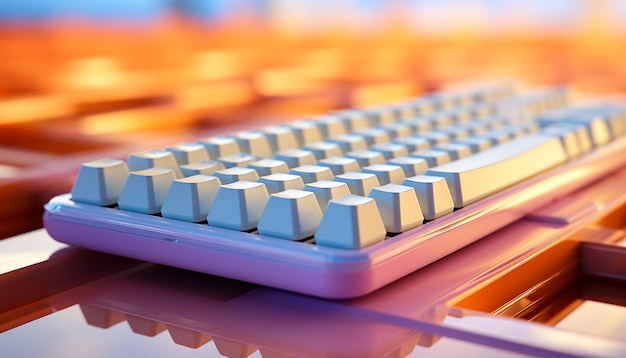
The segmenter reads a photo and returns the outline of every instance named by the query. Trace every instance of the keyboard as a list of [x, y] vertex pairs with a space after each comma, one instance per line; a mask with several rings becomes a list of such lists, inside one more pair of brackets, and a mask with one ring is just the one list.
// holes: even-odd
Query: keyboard
[[626, 166], [622, 154], [626, 148], [626, 105], [613, 101], [575, 102], [565, 87], [520, 90], [510, 83], [491, 83], [435, 92], [389, 104], [372, 107], [333, 111], [316, 117], [211, 135], [193, 141], [131, 153], [125, 158], [106, 158], [82, 164], [71, 192], [54, 197], [45, 205], [44, 226], [55, 240], [80, 247], [321, 297], [339, 299], [363, 296], [428, 265], [524, 217], [530, 216], [560, 197], [594, 183]]

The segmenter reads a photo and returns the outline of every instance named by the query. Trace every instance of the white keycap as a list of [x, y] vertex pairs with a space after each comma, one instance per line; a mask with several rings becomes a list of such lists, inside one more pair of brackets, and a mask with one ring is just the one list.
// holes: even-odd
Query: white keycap
[[343, 155], [343, 151], [339, 145], [335, 143], [325, 142], [318, 142], [303, 146], [303, 149], [313, 152], [317, 160], [319, 160], [331, 157], [339, 157]]
[[356, 160], [352, 158], [340, 157], [331, 157], [318, 161], [317, 165], [321, 166], [325, 166], [331, 169], [334, 175], [340, 175], [349, 172], [357, 172], [360, 170], [360, 166]]
[[223, 163], [226, 168], [239, 167], [246, 167], [248, 164], [258, 160], [259, 158], [253, 154], [243, 153], [234, 154], [217, 158], [219, 162]]
[[366, 141], [369, 147], [375, 144], [386, 143], [390, 141], [391, 137], [388, 132], [382, 129], [372, 128], [367, 129], [363, 130], [353, 133], [363, 137]]
[[419, 150], [424, 150], [432, 148], [430, 141], [425, 138], [413, 136], [411, 137], [404, 137], [396, 138], [392, 143], [403, 145], [411, 152]]
[[315, 235], [315, 241], [317, 245], [334, 247], [345, 249], [359, 249], [384, 241], [386, 234], [386, 230], [375, 202], [373, 199], [354, 195], [348, 195], [332, 200], [328, 204]]
[[341, 175], [335, 176], [335, 181], [343, 182], [347, 184], [352, 194], [363, 196], [368, 196], [371, 189], [380, 185], [376, 175], [368, 173], [353, 172], [349, 172]]
[[217, 177], [204, 175], [195, 175], [186, 178], [178, 179], [173, 181], [165, 198], [161, 210], [163, 217], [192, 222], [200, 222], [205, 220], [211, 207], [221, 183]]
[[263, 183], [267, 189], [270, 194], [281, 192], [286, 190], [291, 189], [301, 190], [304, 186], [304, 181], [300, 176], [291, 174], [280, 173], [264, 176], [258, 179], [258, 182]]
[[434, 123], [430, 118], [422, 117], [417, 117], [417, 118], [409, 120], [405, 122], [412, 130], [412, 132], [418, 135], [421, 133], [425, 133], [431, 131], [434, 127]]
[[429, 167], [433, 167], [444, 164], [450, 162], [450, 156], [447, 152], [438, 150], [430, 149], [432, 150], [421, 150], [413, 152], [409, 155], [412, 157], [425, 159], [429, 166]]
[[405, 156], [409, 156], [409, 151], [406, 146], [398, 144], [390, 143], [382, 143], [380, 144], [376, 144], [370, 147], [370, 151], [376, 151], [382, 154], [387, 161], [393, 158]]
[[406, 123], [394, 123], [385, 125], [376, 128], [384, 129], [389, 134], [392, 139], [411, 136], [413, 133], [413, 129]]
[[257, 172], [260, 177], [272, 174], [283, 173], [288, 173], [289, 168], [285, 162], [280, 160], [270, 159], [262, 159], [254, 162], [248, 163], [247, 167], [253, 169]]
[[451, 137], [450, 134], [442, 131], [437, 131], [433, 130], [428, 132], [422, 133], [419, 134], [419, 137], [426, 139], [430, 142], [431, 146], [435, 146], [445, 144], [451, 141]]
[[324, 180], [316, 182], [310, 183], [305, 185], [303, 190], [312, 192], [314, 193], [322, 212], [324, 212], [329, 201], [350, 194], [349, 188], [347, 184], [343, 182], [331, 181]]
[[363, 167], [361, 171], [364, 173], [370, 173], [376, 175], [380, 185], [393, 184], [401, 184], [406, 177], [403, 170], [400, 166], [385, 164], [375, 164], [367, 167]]
[[339, 136], [343, 135], [347, 133], [347, 129], [345, 125], [342, 120], [338, 116], [330, 115], [326, 115], [316, 119], [315, 124], [319, 127], [321, 132], [324, 137], [332, 137]]
[[422, 175], [407, 178], [403, 181], [402, 185], [411, 187], [415, 190], [423, 215], [426, 220], [432, 220], [452, 212], [454, 208], [454, 204], [445, 179], [441, 177]]
[[382, 164], [386, 161], [384, 157], [380, 152], [367, 150], [355, 150], [357, 151], [346, 152], [345, 157], [351, 158], [356, 160], [362, 168], [363, 167], [368, 166], [376, 164]]
[[195, 143], [184, 143], [173, 146], [167, 147], [167, 151], [172, 152], [179, 166], [185, 165], [196, 162], [203, 161], [208, 161], [210, 159], [207, 151], [202, 145]]
[[342, 120], [348, 132], [353, 132], [361, 130], [367, 128], [371, 126], [370, 120], [367, 115], [367, 114], [360, 110], [347, 109], [343, 110], [334, 111], [330, 112], [331, 115], [336, 116]]
[[419, 158], [410, 157], [404, 156], [406, 157], [398, 157], [387, 161], [387, 164], [399, 166], [404, 170], [405, 177], [411, 177], [417, 175], [423, 174], [428, 168], [428, 164], [425, 159]]
[[162, 150], [153, 149], [130, 154], [127, 160], [127, 164], [129, 171], [133, 172], [156, 167], [171, 169], [177, 178], [183, 177], [182, 172], [181, 172], [174, 156], [171, 152]]
[[322, 135], [321, 131], [314, 121], [310, 120], [292, 122], [289, 126], [293, 131], [295, 135], [298, 142], [299, 146], [303, 146], [307, 144], [318, 142], [322, 141]]
[[334, 176], [330, 168], [322, 166], [314, 165], [305, 165], [300, 167], [292, 168], [289, 173], [290, 174], [297, 175], [301, 177], [305, 183], [310, 183], [322, 180], [333, 180]]
[[264, 133], [270, 145], [272, 152], [280, 151], [290, 149], [297, 149], [299, 146], [298, 141], [294, 132], [289, 127], [283, 126], [271, 126], [263, 129], [263, 133]]
[[218, 158], [240, 153], [241, 151], [237, 142], [234, 138], [225, 136], [216, 136], [199, 140], [198, 143], [204, 146], [207, 150], [209, 154], [211, 160], [215, 160]]
[[369, 196], [375, 200], [385, 227], [388, 233], [400, 233], [416, 227], [422, 225], [424, 218], [415, 192], [413, 188], [407, 186], [392, 184], [388, 184], [372, 189]]
[[477, 137], [469, 137], [453, 141], [452, 144], [460, 144], [469, 146], [473, 154], [474, 154], [492, 147], [491, 141], [485, 138]]
[[459, 144], [448, 143], [443, 145], [433, 148], [434, 150], [447, 152], [449, 156], [451, 161], [460, 159], [468, 156], [472, 154], [471, 148], [467, 145]]
[[247, 153], [256, 156], [264, 158], [271, 158], [273, 152], [268, 141], [266, 137], [263, 133], [256, 131], [243, 131], [234, 134], [233, 136], [237, 142], [242, 153]]
[[183, 175], [183, 176], [187, 177], [200, 174], [203, 175], [212, 175], [216, 171], [225, 169], [224, 164], [218, 161], [207, 160], [205, 161], [201, 161], [185, 165], [181, 165], [180, 169]]
[[312, 152], [307, 150], [292, 149], [283, 151], [275, 152], [274, 159], [283, 161], [287, 163], [290, 168], [296, 167], [308, 164], [315, 164], [317, 160]]
[[212, 175], [219, 178], [222, 184], [227, 184], [232, 183], [238, 181], [257, 181], [259, 178], [257, 173], [254, 169], [248, 168], [236, 167], [233, 167], [222, 170], [216, 171]]
[[322, 217], [322, 213], [314, 194], [310, 192], [290, 189], [279, 193], [272, 194], [267, 203], [258, 224], [258, 230], [260, 235], [265, 235], [290, 240], [300, 240], [312, 236], [318, 227]]
[[114, 159], [106, 158], [82, 164], [71, 192], [73, 201], [102, 206], [107, 206], [116, 204], [129, 175], [129, 171], [124, 161]]
[[267, 202], [269, 198], [269, 194], [264, 184], [255, 182], [241, 181], [233, 183], [222, 185], [218, 191], [212, 206], [207, 217], [208, 224], [212, 226], [241, 231], [248, 231], [257, 227], [260, 218]]
[[567, 161], [567, 156], [559, 139], [536, 134], [513, 140], [495, 147], [459, 160], [427, 170], [425, 174], [447, 178], [446, 179], [456, 207], [460, 208], [527, 178]]
[[131, 172], [128, 178], [120, 196], [118, 202], [119, 207], [124, 210], [139, 212], [147, 214], [156, 214], [160, 212], [164, 200], [170, 186], [175, 177], [174, 173], [170, 169], [162, 168], [151, 168], [143, 170]]
[[346, 135], [338, 136], [327, 139], [327, 141], [338, 144], [342, 149], [344, 153], [357, 150], [367, 150], [368, 145], [364, 137], [358, 135], [352, 134], [348, 134]]

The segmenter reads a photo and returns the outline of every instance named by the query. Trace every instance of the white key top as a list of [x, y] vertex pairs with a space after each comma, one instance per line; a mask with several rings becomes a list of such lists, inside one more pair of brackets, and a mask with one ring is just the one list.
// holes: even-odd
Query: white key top
[[175, 177], [171, 169], [161, 168], [152, 168], [143, 170], [131, 172], [128, 178], [120, 196], [118, 202], [120, 209], [148, 214], [156, 214], [160, 212], [164, 200], [170, 186]]
[[414, 137], [404, 137], [396, 138], [392, 143], [403, 145], [411, 152], [419, 150], [424, 150], [432, 148], [430, 141], [425, 138], [419, 137], [412, 136]]
[[391, 233], [400, 233], [416, 227], [422, 225], [424, 218], [417, 197], [413, 188], [407, 186], [392, 184], [388, 184], [373, 189], [370, 193], [369, 197], [374, 199], [377, 205], [386, 230]]
[[342, 149], [344, 153], [357, 150], [367, 150], [368, 145], [364, 137], [358, 135], [350, 134], [334, 137], [327, 139], [327, 141], [338, 144]]
[[330, 112], [331, 115], [336, 116], [342, 120], [348, 132], [353, 132], [361, 130], [367, 128], [371, 126], [370, 120], [364, 112], [360, 110], [346, 109], [348, 110], [342, 110], [334, 111]]
[[241, 151], [241, 152], [251, 154], [260, 157], [271, 158], [273, 152], [268, 141], [266, 137], [263, 133], [256, 131], [243, 131], [234, 134], [233, 136], [237, 142]]
[[290, 189], [302, 190], [304, 183], [303, 179], [299, 176], [291, 174], [280, 173], [264, 176], [258, 179], [259, 182], [264, 184], [270, 194], [284, 191]]
[[321, 166], [325, 166], [331, 169], [334, 175], [340, 175], [349, 172], [357, 172], [360, 170], [360, 166], [356, 160], [351, 158], [341, 157], [331, 157], [318, 161], [317, 165]]
[[215, 160], [218, 158], [240, 153], [241, 151], [237, 142], [234, 138], [225, 136], [216, 136], [199, 140], [198, 143], [204, 146], [207, 150], [211, 159]]
[[471, 148], [467, 145], [459, 144], [448, 143], [443, 145], [433, 148], [434, 150], [447, 152], [449, 156], [451, 161], [460, 159], [468, 156], [472, 154]]
[[421, 150], [413, 152], [409, 155], [412, 157], [425, 159], [429, 166], [429, 167], [433, 167], [444, 164], [450, 162], [450, 156], [447, 152], [438, 150], [431, 149], [433, 150]]
[[350, 192], [347, 184], [343, 182], [340, 182], [323, 180], [317, 182], [309, 183], [305, 185], [303, 190], [313, 192], [317, 200], [321, 210], [324, 212], [329, 201], [350, 194]]
[[152, 149], [154, 150], [147, 150], [142, 152], [138, 152], [130, 154], [127, 160], [127, 164], [129, 171], [137, 171], [157, 167], [171, 169], [177, 178], [183, 177], [182, 172], [181, 172], [174, 156], [171, 152], [162, 150]]
[[258, 230], [260, 235], [265, 235], [290, 240], [300, 240], [312, 236], [318, 227], [322, 217], [322, 213], [314, 194], [310, 192], [290, 189], [282, 192], [271, 195], [258, 224]]
[[339, 157], [343, 155], [343, 151], [339, 145], [335, 143], [325, 142], [318, 142], [303, 146], [303, 149], [313, 152], [317, 160], [319, 160], [331, 157]]
[[222, 184], [227, 184], [232, 183], [238, 181], [256, 181], [259, 179], [258, 174], [254, 169], [248, 168], [236, 167], [233, 167], [217, 171], [212, 174], [219, 178]]
[[290, 170], [289, 174], [297, 175], [301, 177], [305, 183], [310, 183], [322, 180], [333, 180], [334, 176], [330, 168], [322, 166], [312, 165], [306, 165], [297, 167]]
[[219, 162], [223, 163], [226, 168], [239, 167], [246, 167], [248, 164], [258, 160], [259, 158], [252, 154], [244, 153], [239, 153], [217, 158]]
[[390, 141], [391, 137], [388, 132], [382, 129], [372, 128], [367, 129], [363, 130], [353, 133], [363, 137], [366, 141], [369, 147], [375, 144], [386, 143]]
[[401, 184], [405, 177], [404, 172], [400, 166], [385, 164], [375, 164], [367, 167], [363, 167], [361, 171], [364, 173], [370, 173], [376, 175], [380, 185], [393, 184]]
[[73, 201], [102, 206], [106, 206], [113, 205], [117, 202], [120, 195], [129, 175], [129, 171], [125, 163], [121, 160], [106, 158], [82, 164], [71, 192]]
[[173, 181], [165, 198], [161, 210], [163, 217], [192, 222], [200, 222], [205, 220], [211, 207], [221, 183], [217, 177], [204, 175], [195, 175], [186, 178], [178, 179]]
[[389, 160], [393, 158], [404, 156], [409, 156], [409, 151], [407, 147], [399, 144], [389, 143], [380, 143], [382, 144], [377, 144], [370, 147], [370, 150], [379, 152], [383, 155], [386, 160]]
[[277, 160], [281, 160], [287, 163], [290, 168], [296, 167], [308, 164], [315, 164], [317, 160], [312, 152], [307, 150], [292, 149], [288, 150], [282, 151], [275, 153], [274, 158]]
[[272, 126], [266, 127], [263, 131], [270, 145], [272, 152], [280, 151], [290, 149], [297, 149], [299, 146], [295, 133], [289, 128], [285, 126]]
[[269, 198], [269, 194], [264, 184], [255, 182], [241, 181], [233, 183], [222, 185], [219, 189], [216, 196], [207, 218], [209, 225], [229, 229], [241, 231], [248, 231], [257, 227], [260, 218], [267, 202]]
[[384, 241], [386, 234], [386, 230], [375, 202], [373, 199], [354, 195], [347, 195], [329, 202], [315, 235], [315, 241], [317, 245], [334, 247], [345, 249], [359, 249]]
[[474, 154], [492, 147], [491, 141], [485, 138], [477, 137], [469, 137], [453, 141], [452, 144], [460, 144], [469, 146], [473, 154]]
[[256, 170], [259, 176], [260, 177], [272, 174], [283, 173], [288, 173], [289, 169], [286, 162], [280, 160], [270, 159], [261, 159], [261, 160], [249, 163], [248, 163], [247, 167]]
[[350, 172], [344, 174], [335, 176], [335, 181], [343, 182], [347, 184], [352, 194], [363, 196], [368, 196], [372, 188], [380, 186], [380, 184], [376, 176], [376, 175], [368, 173]]
[[553, 138], [537, 134], [514, 140], [454, 162], [426, 170], [426, 175], [445, 177], [457, 208], [465, 206], [518, 182], [567, 161], [567, 155], [558, 138]]
[[347, 133], [347, 129], [345, 125], [341, 119], [337, 116], [331, 115], [327, 115], [317, 118], [314, 123], [319, 127], [322, 134], [325, 138], [339, 136], [343, 135]]
[[399, 166], [404, 170], [405, 177], [411, 177], [417, 175], [423, 174], [428, 168], [428, 163], [423, 158], [405, 157], [398, 157], [387, 161], [387, 164]]
[[378, 128], [384, 130], [389, 134], [392, 139], [405, 137], [409, 137], [413, 134], [413, 130], [408, 124], [404, 123], [393, 123], [377, 127]]
[[298, 142], [299, 146], [303, 146], [307, 144], [322, 141], [322, 135], [321, 131], [314, 121], [307, 120], [290, 123], [290, 127], [294, 133]]
[[180, 169], [184, 176], [187, 177], [200, 174], [203, 175], [212, 175], [216, 171], [225, 169], [224, 164], [218, 161], [207, 160], [205, 161], [201, 161], [185, 165], [181, 165]]
[[167, 147], [167, 151], [170, 151], [174, 155], [179, 166], [185, 165], [196, 162], [205, 160], [207, 161], [210, 159], [207, 151], [202, 145], [195, 143], [184, 143], [173, 146]]
[[454, 204], [445, 179], [441, 177], [422, 175], [407, 178], [403, 181], [402, 185], [411, 187], [415, 190], [423, 215], [426, 220], [432, 220], [452, 212], [454, 208]]
[[368, 166], [376, 164], [381, 164], [385, 163], [385, 158], [380, 152], [367, 150], [355, 150], [357, 151], [352, 151], [345, 154], [345, 157], [351, 158], [356, 160], [362, 168], [363, 167]]

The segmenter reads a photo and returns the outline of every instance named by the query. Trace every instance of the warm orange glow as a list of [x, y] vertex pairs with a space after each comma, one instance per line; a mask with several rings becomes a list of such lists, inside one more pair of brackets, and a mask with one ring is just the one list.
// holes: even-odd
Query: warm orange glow
[[242, 79], [242, 81], [233, 81], [198, 84], [185, 87], [178, 90], [175, 97], [177, 105], [183, 110], [192, 112], [230, 106], [241, 105], [253, 102], [257, 98], [249, 82]]
[[54, 119], [70, 116], [74, 113], [74, 106], [68, 97], [63, 95], [34, 95], [32, 96], [24, 96], [4, 99], [0, 101], [0, 125], [5, 124], [12, 124]]
[[414, 83], [410, 81], [399, 81], [395, 82], [369, 85], [364, 85], [356, 88], [351, 95], [351, 102], [355, 107], [359, 107], [380, 104], [417, 96], [419, 92], [418, 86]]
[[179, 128], [186, 123], [191, 121], [191, 117], [184, 112], [170, 106], [153, 106], [155, 107], [139, 108], [112, 112], [88, 116], [80, 119], [78, 125], [81, 133], [87, 135], [93, 135], [152, 130], [164, 130], [170, 128]]

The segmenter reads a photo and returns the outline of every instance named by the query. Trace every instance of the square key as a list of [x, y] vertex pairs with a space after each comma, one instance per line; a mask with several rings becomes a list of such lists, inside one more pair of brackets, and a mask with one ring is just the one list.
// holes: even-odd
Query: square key
[[303, 166], [297, 167], [290, 170], [289, 174], [297, 175], [301, 177], [305, 183], [309, 183], [316, 182], [322, 180], [333, 180], [334, 176], [330, 168], [324, 166], [310, 165], [305, 165]]
[[350, 192], [347, 184], [343, 182], [331, 181], [326, 180], [322, 180], [317, 182], [309, 183], [305, 185], [303, 190], [312, 192], [314, 193], [319, 205], [322, 212], [325, 211], [327, 205], [329, 201], [350, 194]]
[[120, 196], [118, 202], [120, 209], [148, 214], [156, 214], [160, 212], [164, 200], [171, 184], [175, 178], [174, 174], [170, 169], [162, 168], [151, 168], [144, 170], [131, 172], [128, 178]]
[[116, 204], [129, 175], [129, 171], [125, 163], [120, 160], [106, 158], [82, 164], [71, 192], [73, 201], [102, 206], [107, 206]]

